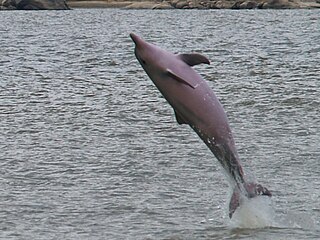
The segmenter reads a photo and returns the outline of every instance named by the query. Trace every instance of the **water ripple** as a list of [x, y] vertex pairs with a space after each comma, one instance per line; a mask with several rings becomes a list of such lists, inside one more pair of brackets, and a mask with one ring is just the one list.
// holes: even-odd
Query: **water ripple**
[[0, 69], [0, 167], [1, 194], [0, 199], [0, 238], [11, 239], [75, 238], [84, 239], [143, 239], [258, 238], [309, 239], [319, 235], [319, 229], [293, 228], [298, 219], [290, 219], [294, 226], [257, 230], [229, 230], [226, 215], [227, 184], [216, 160], [189, 127], [176, 125], [173, 112], [138, 64], [133, 53], [133, 44], [128, 36], [129, 32], [136, 32], [146, 39], [174, 52], [190, 52], [197, 51], [211, 58], [211, 65], [195, 67], [215, 91], [227, 111], [245, 169], [254, 172], [259, 181], [273, 190], [276, 211], [285, 216], [284, 210], [298, 211], [319, 218], [319, 117], [319, 64], [320, 60], [318, 11], [180, 11], [132, 11], [109, 9], [93, 9], [64, 12], [5, 12], [1, 14], [0, 39], [1, 48]]

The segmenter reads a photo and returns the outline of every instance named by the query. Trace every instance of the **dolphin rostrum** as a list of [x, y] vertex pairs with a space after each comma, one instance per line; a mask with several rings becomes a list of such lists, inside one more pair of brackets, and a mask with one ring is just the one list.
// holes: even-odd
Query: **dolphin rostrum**
[[177, 122], [180, 124], [188, 124], [193, 129], [209, 148], [218, 160], [227, 174], [230, 183], [234, 190], [229, 206], [229, 217], [231, 218], [233, 214], [239, 205], [242, 196], [250, 198], [260, 195], [272, 196], [268, 189], [256, 183], [247, 181], [240, 162], [231, 130], [229, 126], [227, 117], [222, 105], [212, 90], [199, 74], [195, 72], [192, 66], [203, 63], [210, 64], [209, 60], [204, 56], [198, 53], [182, 54], [173, 54], [145, 41], [141, 38], [133, 33], [129, 34], [135, 45], [135, 55], [143, 68], [147, 74], [174, 110]]

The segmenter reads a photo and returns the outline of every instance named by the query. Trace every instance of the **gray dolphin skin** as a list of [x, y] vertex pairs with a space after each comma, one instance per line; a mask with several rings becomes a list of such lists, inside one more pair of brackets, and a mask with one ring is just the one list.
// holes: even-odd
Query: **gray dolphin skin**
[[231, 218], [236, 209], [240, 204], [241, 197], [251, 198], [260, 195], [272, 196], [268, 189], [259, 184], [247, 181], [240, 162], [233, 137], [226, 114], [220, 102], [210, 87], [192, 67], [198, 64], [210, 64], [209, 60], [204, 56], [198, 53], [182, 54], [174, 54], [145, 41], [134, 33], [129, 35], [135, 44], [135, 55], [143, 68], [147, 74], [174, 110], [177, 122], [180, 124], [188, 124], [198, 135], [208, 147], [218, 160], [227, 174], [230, 183], [234, 190], [229, 206], [229, 217]]

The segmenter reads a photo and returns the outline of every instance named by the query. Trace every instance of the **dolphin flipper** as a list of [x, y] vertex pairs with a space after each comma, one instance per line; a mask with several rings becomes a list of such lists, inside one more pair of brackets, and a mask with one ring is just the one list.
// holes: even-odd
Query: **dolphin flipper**
[[180, 114], [175, 110], [174, 109], [176, 119], [178, 123], [178, 124], [182, 125], [180, 124], [188, 124], [186, 120], [185, 122], [185, 119], [180, 115], [182, 114]]
[[194, 89], [195, 89], [196, 86], [192, 86], [194, 85], [189, 81], [184, 79], [176, 74], [171, 70], [170, 69], [166, 69], [167, 73], [169, 76], [177, 81], [189, 86]]

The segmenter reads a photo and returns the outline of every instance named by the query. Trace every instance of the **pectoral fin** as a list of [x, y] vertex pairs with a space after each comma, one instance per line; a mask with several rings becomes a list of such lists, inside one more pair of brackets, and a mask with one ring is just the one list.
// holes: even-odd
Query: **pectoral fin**
[[179, 124], [188, 124], [180, 114], [176, 111], [173, 112], [175, 112], [175, 116], [178, 123]]
[[194, 89], [195, 89], [195, 85], [194, 87], [193, 85], [190, 81], [186, 80], [174, 73], [169, 69], [167, 69], [167, 74], [172, 78], [179, 82], [189, 86]]
[[192, 66], [204, 63], [205, 64], [210, 64], [210, 60], [209, 62], [208, 58], [201, 54], [197, 53], [192, 53], [188, 54], [179, 54], [178, 57], [179, 58], [190, 66]]

